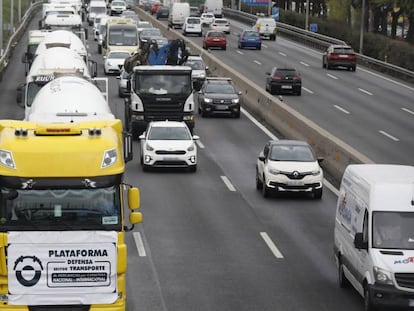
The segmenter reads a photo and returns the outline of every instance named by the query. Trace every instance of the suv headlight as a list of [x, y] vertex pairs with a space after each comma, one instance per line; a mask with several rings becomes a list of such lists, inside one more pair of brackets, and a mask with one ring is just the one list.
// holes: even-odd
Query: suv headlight
[[321, 171], [320, 169], [316, 169], [311, 172], [311, 174], [314, 176], [316, 176], [320, 175]]
[[190, 145], [187, 149], [187, 151], [194, 151], [195, 148], [194, 143]]
[[280, 171], [274, 168], [268, 168], [268, 171], [270, 174], [277, 175], [281, 173]]
[[239, 103], [239, 98], [235, 98], [237, 99], [232, 99], [232, 103], [235, 104]]
[[147, 143], [146, 146], [146, 150], [149, 151], [153, 151], [154, 149], [152, 146]]
[[374, 272], [375, 281], [381, 284], [394, 285], [391, 272], [388, 271], [384, 269], [374, 266], [373, 270]]
[[213, 102], [212, 101], [212, 99], [208, 98], [204, 98], [204, 102], [209, 103]]

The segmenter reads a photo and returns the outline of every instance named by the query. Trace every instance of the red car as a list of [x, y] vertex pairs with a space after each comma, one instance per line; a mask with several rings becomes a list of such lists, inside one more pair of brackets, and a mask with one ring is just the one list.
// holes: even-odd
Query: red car
[[334, 67], [345, 67], [352, 71], [356, 71], [356, 66], [357, 58], [355, 53], [351, 46], [345, 45], [330, 45], [327, 49], [323, 55], [322, 63], [322, 67], [325, 68], [330, 69]]
[[151, 7], [151, 14], [156, 14], [158, 10], [158, 9], [161, 5], [161, 3], [154, 3]]
[[213, 47], [220, 48], [224, 50], [226, 50], [227, 41], [224, 32], [219, 31], [215, 31], [209, 30], [206, 34], [203, 40], [203, 48], [206, 49]]

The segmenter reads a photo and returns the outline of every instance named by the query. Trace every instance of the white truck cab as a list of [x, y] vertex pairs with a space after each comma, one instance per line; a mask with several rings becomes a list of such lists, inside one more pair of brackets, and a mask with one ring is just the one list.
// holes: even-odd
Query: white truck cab
[[110, 109], [107, 98], [95, 84], [81, 77], [73, 75], [59, 77], [53, 80], [48, 83], [39, 91], [34, 100], [31, 107], [31, 113], [27, 116], [25, 120], [30, 121], [46, 123], [68, 123], [98, 120], [110, 120], [115, 118]]
[[338, 269], [338, 279], [341, 287], [351, 284], [364, 299], [365, 311], [373, 311], [380, 307], [393, 307], [399, 310], [407, 310], [414, 307], [414, 166], [400, 165], [360, 164], [358, 165], [349, 165], [346, 169], [342, 179], [337, 205], [334, 234], [334, 251]]

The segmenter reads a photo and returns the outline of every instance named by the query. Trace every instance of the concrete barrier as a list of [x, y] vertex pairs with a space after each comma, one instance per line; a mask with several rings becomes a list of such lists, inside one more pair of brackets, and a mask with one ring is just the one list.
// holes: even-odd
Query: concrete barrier
[[209, 68], [209, 75], [231, 77], [237, 89], [242, 92], [242, 103], [243, 107], [252, 112], [258, 119], [276, 130], [286, 139], [295, 139], [307, 141], [313, 148], [318, 156], [323, 156], [325, 159], [322, 165], [327, 176], [334, 185], [338, 187], [346, 166], [350, 164], [367, 163], [374, 163], [374, 161], [322, 128], [287, 105], [283, 102], [268, 93], [261, 87], [244, 77], [238, 72], [221, 61], [212, 54], [206, 51], [189, 41], [178, 31], [170, 29], [165, 25], [140, 9], [136, 9], [141, 18], [152, 22], [155, 27], [159, 28], [168, 39], [180, 38], [185, 40], [192, 53], [201, 55], [205, 63]]

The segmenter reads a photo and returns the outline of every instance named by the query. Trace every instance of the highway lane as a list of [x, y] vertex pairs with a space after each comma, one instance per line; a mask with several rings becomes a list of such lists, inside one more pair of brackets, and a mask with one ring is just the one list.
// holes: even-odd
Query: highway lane
[[[244, 26], [238, 22], [232, 21], [232, 31], [228, 38], [228, 46], [227, 51], [211, 50], [214, 55], [264, 89], [265, 81], [265, 72], [270, 70], [273, 66], [282, 66], [287, 65], [297, 67], [301, 71], [303, 80], [303, 91], [301, 97], [287, 95], [283, 97], [285, 102], [318, 124], [371, 158], [378, 163], [390, 163], [413, 164], [411, 155], [414, 151], [414, 141], [410, 138], [414, 128], [414, 103], [413, 99], [414, 91], [413, 86], [407, 85], [378, 74], [359, 66], [355, 73], [342, 70], [327, 70], [321, 68], [321, 53], [279, 37], [276, 42], [268, 41], [263, 41], [264, 46], [261, 51], [249, 50], [238, 50], [236, 41], [237, 35]], [[191, 36], [187, 39], [196, 42], [201, 46], [201, 38]]]
[[[142, 173], [138, 159], [139, 142], [134, 142], [135, 159], [127, 165], [126, 182], [139, 186], [142, 192], [142, 210], [144, 214], [144, 223], [136, 227], [134, 232], [126, 235], [129, 249], [128, 296], [128, 311], [151, 310], [271, 310], [278, 308], [285, 310], [362, 310], [362, 301], [354, 291], [341, 291], [336, 284], [336, 270], [333, 260], [333, 219], [336, 196], [326, 189], [323, 199], [319, 202], [305, 197], [284, 197], [265, 200], [254, 187], [254, 167], [257, 155], [269, 137], [243, 114], [240, 120], [221, 118], [196, 119], [196, 133], [200, 135], [203, 148], [199, 148], [199, 168], [196, 174], [175, 171]], [[2, 119], [5, 115], [23, 117], [23, 111], [14, 104], [16, 81], [23, 81], [24, 74], [22, 70], [15, 80], [4, 80], [0, 85], [1, 93], [13, 100], [7, 110], [0, 111]], [[117, 82], [113, 75], [110, 79], [110, 105], [117, 117], [123, 118], [123, 102], [117, 95]], [[24, 44], [17, 46], [10, 75], [24, 67], [19, 60]], [[88, 41], [91, 58], [100, 61], [100, 74], [102, 74], [102, 59], [96, 53], [96, 42]], [[269, 236], [284, 258], [277, 258], [263, 238]], [[143, 241], [144, 257], [137, 241], [138, 232]]]

